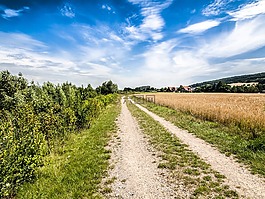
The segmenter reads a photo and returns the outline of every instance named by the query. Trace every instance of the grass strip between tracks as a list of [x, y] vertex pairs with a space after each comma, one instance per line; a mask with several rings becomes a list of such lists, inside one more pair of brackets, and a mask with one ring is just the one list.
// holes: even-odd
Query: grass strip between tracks
[[134, 117], [136, 117], [140, 126], [140, 127], [147, 136], [152, 146], [161, 153], [161, 161], [158, 167], [164, 169], [168, 169], [170, 172], [170, 176], [169, 181], [176, 185], [176, 191], [178, 194], [180, 187], [183, 192], [187, 192], [181, 197], [198, 198], [202, 197], [219, 198], [238, 198], [238, 194], [230, 189], [229, 187], [223, 183], [225, 177], [217, 172], [211, 169], [209, 165], [202, 161], [199, 157], [189, 150], [185, 144], [182, 144], [176, 136], [174, 136], [158, 123], [145, 113], [129, 102], [127, 103], [128, 107]]
[[176, 125], [178, 127], [187, 130], [191, 133], [211, 144], [218, 148], [221, 152], [229, 156], [232, 154], [236, 156], [239, 162], [242, 162], [246, 165], [250, 167], [252, 173], [261, 174], [259, 175], [265, 176], [265, 141], [265, 135], [258, 138], [253, 140], [248, 140], [240, 136], [240, 130], [236, 127], [230, 126], [226, 126], [216, 122], [206, 121], [195, 117], [189, 114], [163, 106], [148, 102], [144, 102], [146, 103], [140, 104], [154, 113], [162, 117]]

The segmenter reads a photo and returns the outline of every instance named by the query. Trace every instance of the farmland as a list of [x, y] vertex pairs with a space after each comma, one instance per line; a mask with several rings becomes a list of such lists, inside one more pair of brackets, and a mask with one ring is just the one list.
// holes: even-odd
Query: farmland
[[[149, 97], [149, 101], [155, 100], [156, 104], [152, 103], [143, 103], [142, 105], [161, 117], [162, 117], [171, 122], [179, 128], [184, 129], [209, 143], [214, 146], [220, 151], [228, 156], [232, 154], [236, 156], [239, 162], [244, 162], [250, 169], [254, 173], [265, 175], [265, 166], [264, 168], [265, 155], [264, 112], [264, 103], [265, 95], [222, 94], [164, 94], [154, 94], [153, 98]], [[144, 102], [142, 100], [136, 99], [140, 102]]]
[[265, 95], [261, 94], [188, 94], [182, 93], [174, 94], [162, 93], [160, 94], [155, 94], [155, 100], [157, 104], [167, 106], [174, 109], [179, 110], [183, 112], [188, 113], [199, 118], [211, 121], [216, 121], [229, 126], [236, 126], [242, 130], [247, 133], [243, 136], [247, 138], [253, 138], [257, 137], [264, 132], [265, 128]]

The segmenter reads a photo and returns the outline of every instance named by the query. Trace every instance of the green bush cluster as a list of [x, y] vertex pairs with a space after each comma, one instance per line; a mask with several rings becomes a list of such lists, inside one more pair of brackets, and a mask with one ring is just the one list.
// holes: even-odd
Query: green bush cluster
[[7, 198], [11, 197], [15, 194], [17, 189], [22, 183], [32, 181], [36, 176], [36, 168], [43, 164], [43, 157], [51, 152], [56, 144], [62, 142], [66, 135], [72, 132], [77, 132], [81, 129], [90, 127], [93, 121], [106, 106], [117, 99], [117, 94], [102, 95], [98, 93], [89, 85], [86, 87], [79, 87], [67, 82], [60, 85], [55, 85], [49, 82], [45, 83], [41, 86], [33, 82], [29, 83], [21, 74], [15, 76], [6, 71], [0, 72], [0, 166], [0, 198]]

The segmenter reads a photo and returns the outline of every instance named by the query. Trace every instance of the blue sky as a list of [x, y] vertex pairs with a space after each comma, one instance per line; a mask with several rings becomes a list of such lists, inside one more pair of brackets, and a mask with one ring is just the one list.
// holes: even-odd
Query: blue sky
[[69, 81], [78, 85], [91, 83], [95, 87], [107, 80], [111, 80], [118, 84], [120, 88], [144, 85], [149, 85], [157, 87], [187, 85], [192, 83], [224, 77], [265, 71], [265, 0], [184, 0], [67, 0], [0, 0], [0, 70], [8, 70], [15, 74], [22, 72], [25, 77], [40, 83], [47, 81], [58, 83]]

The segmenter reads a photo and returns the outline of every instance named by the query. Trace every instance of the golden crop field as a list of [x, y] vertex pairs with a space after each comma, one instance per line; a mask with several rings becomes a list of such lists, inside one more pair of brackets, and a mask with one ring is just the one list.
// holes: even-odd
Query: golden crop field
[[169, 107], [190, 113], [204, 119], [221, 122], [221, 123], [230, 125], [230, 124], [239, 126], [242, 129], [246, 130], [251, 131], [259, 134], [265, 130], [265, 94], [225, 94], [186, 93], [156, 93], [155, 96], [155, 101], [157, 104], [169, 106]]

